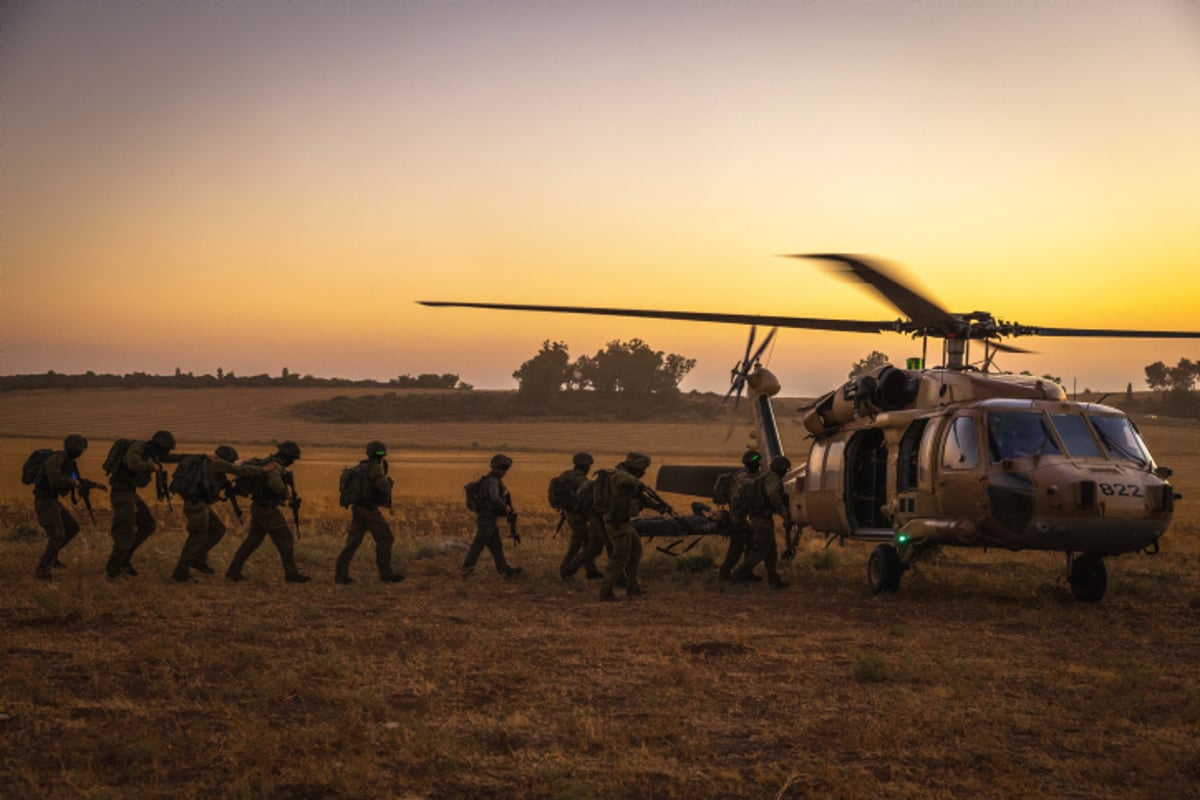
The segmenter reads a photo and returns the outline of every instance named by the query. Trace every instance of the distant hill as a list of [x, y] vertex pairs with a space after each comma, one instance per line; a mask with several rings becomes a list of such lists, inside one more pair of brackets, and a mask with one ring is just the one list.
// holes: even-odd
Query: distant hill
[[[439, 393], [394, 393], [348, 396], [302, 402], [292, 407], [293, 413], [302, 419], [338, 423], [444, 421], [458, 420], [503, 421], [526, 419], [544, 420], [633, 421], [690, 422], [724, 418], [730, 411], [720, 409], [720, 397], [713, 393], [695, 393], [645, 397], [626, 393], [564, 392], [548, 403], [532, 405], [516, 392], [479, 391], [463, 392]], [[739, 414], [748, 417], [750, 413], [749, 403], [742, 402]]]

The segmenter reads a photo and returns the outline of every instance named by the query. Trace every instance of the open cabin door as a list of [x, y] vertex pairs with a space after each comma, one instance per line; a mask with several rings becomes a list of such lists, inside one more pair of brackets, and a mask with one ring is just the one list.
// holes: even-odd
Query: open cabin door
[[882, 512], [888, 501], [887, 472], [888, 452], [883, 431], [877, 428], [868, 428], [855, 433], [847, 444], [845, 462], [845, 505], [847, 518], [853, 535], [873, 537], [877, 534], [890, 538], [893, 534], [892, 522]]

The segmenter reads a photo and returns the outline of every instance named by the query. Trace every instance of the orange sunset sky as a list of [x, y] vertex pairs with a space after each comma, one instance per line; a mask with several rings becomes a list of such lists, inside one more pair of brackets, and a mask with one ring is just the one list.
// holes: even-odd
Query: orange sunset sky
[[[573, 356], [595, 353], [607, 340], [635, 338], [700, 361], [682, 388], [723, 391], [747, 335], [744, 327], [420, 307], [420, 299], [624, 306], [819, 317], [895, 319], [895, 310], [810, 263], [776, 257], [795, 252], [862, 252], [899, 264], [943, 306], [1041, 326], [1200, 329], [1200, 3], [1165, 2], [654, 2], [76, 2], [40, 0], [0, 6], [0, 265], [3, 269], [0, 372], [281, 372], [359, 378], [451, 371], [480, 388], [515, 388], [511, 373], [547, 339], [566, 341]], [[1200, 341], [1019, 340], [1038, 355], [1001, 358], [1002, 368], [1057, 375], [1082, 390], [1143, 389], [1146, 363], [1200, 358]], [[900, 363], [921, 345], [900, 337], [784, 330], [768, 362], [791, 395], [813, 395], [842, 382], [851, 363], [878, 348]]]

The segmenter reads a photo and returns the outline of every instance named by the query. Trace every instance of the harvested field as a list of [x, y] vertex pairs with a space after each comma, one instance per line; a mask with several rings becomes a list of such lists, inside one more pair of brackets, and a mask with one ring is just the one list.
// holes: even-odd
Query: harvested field
[[[587, 581], [563, 585], [555, 572], [566, 542], [552, 538], [554, 516], [544, 505], [545, 480], [601, 433], [555, 423], [485, 432], [506, 438], [462, 446], [462, 424], [444, 423], [404, 438], [410, 427], [296, 425], [279, 411], [290, 399], [248, 389], [253, 398], [219, 403], [186, 391], [0, 395], [0, 582], [0, 779], [11, 797], [687, 797], [1009, 797], [1132, 798], [1199, 797], [1200, 609], [1200, 427], [1163, 420], [1138, 421], [1161, 463], [1174, 467], [1182, 500], [1160, 555], [1111, 559], [1109, 593], [1100, 605], [1075, 603], [1061, 581], [1061, 555], [951, 551], [907, 576], [900, 594], [875, 597], [865, 588], [866, 545], [830, 546], [806, 533], [786, 592], [718, 584], [712, 570], [687, 571], [721, 555], [723, 541], [704, 541], [683, 561], [647, 549], [643, 570], [649, 595], [635, 602], [600, 604]], [[95, 478], [112, 435], [144, 435], [159, 427], [172, 428], [186, 449], [229, 439], [247, 455], [266, 454], [272, 438], [296, 438], [306, 449], [296, 471], [307, 517], [297, 556], [314, 583], [286, 586], [269, 542], [250, 559], [242, 585], [211, 576], [180, 586], [167, 578], [183, 539], [181, 513], [154, 506], [161, 527], [135, 559], [142, 576], [112, 584], [102, 578], [109, 512], [101, 494], [97, 518], [62, 554], [68, 565], [48, 584], [31, 577], [43, 541], [15, 472], [27, 450], [78, 429], [94, 440], [82, 468]], [[394, 519], [406, 582], [387, 586], [372, 579], [370, 541], [357, 555], [350, 587], [331, 583], [347, 515], [334, 504], [337, 468], [358, 458], [360, 441], [378, 436], [390, 443], [428, 441], [392, 461], [399, 485]], [[524, 543], [508, 552], [527, 572], [509, 583], [484, 570], [469, 583], [457, 577], [470, 518], [459, 502], [460, 488], [497, 448], [520, 453], [509, 482], [522, 509]], [[720, 424], [665, 431], [647, 425], [599, 447], [602, 463], [634, 445], [655, 455], [737, 456]], [[241, 531], [222, 508], [231, 530], [213, 556], [223, 567]], [[109, 393], [137, 408], [128, 417], [109, 405]]]

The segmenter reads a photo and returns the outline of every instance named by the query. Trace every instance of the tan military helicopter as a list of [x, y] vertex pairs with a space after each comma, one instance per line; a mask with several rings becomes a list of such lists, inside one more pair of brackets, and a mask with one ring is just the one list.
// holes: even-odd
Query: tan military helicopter
[[[995, 352], [1028, 352], [998, 340], [1012, 336], [1200, 338], [1200, 332], [1035, 327], [1000, 321], [984, 311], [953, 315], [910, 288], [878, 264], [856, 255], [821, 254], [795, 257], [818, 259], [875, 290], [908, 318], [888, 322], [584, 307], [423, 301], [427, 305], [658, 318], [854, 332], [899, 332], [922, 338], [923, 355], [902, 368], [889, 365], [849, 381], [803, 410], [803, 423], [813, 441], [806, 463], [793, 468], [784, 481], [793, 522], [830, 537], [877, 542], [866, 567], [873, 592], [896, 592], [906, 569], [941, 546], [1042, 550], [1065, 552], [1068, 580], [1075, 598], [1096, 603], [1108, 586], [1104, 557], [1139, 551], [1155, 553], [1172, 516], [1176, 495], [1169, 481], [1170, 470], [1157, 466], [1132, 420], [1117, 407], [1068, 401], [1064, 388], [1046, 379], [991, 372]], [[759, 361], [775, 330], [755, 350], [753, 327], [745, 355], [733, 370], [729, 395], [747, 393], [753, 404], [759, 449], [771, 457], [784, 454], [770, 399], [780, 391], [779, 381]], [[658, 490], [709, 497], [717, 476], [731, 467], [666, 465], [658, 471]], [[928, 339], [942, 340], [942, 367], [924, 368]], [[970, 362], [971, 343], [981, 342], [985, 356], [977, 366]]]

